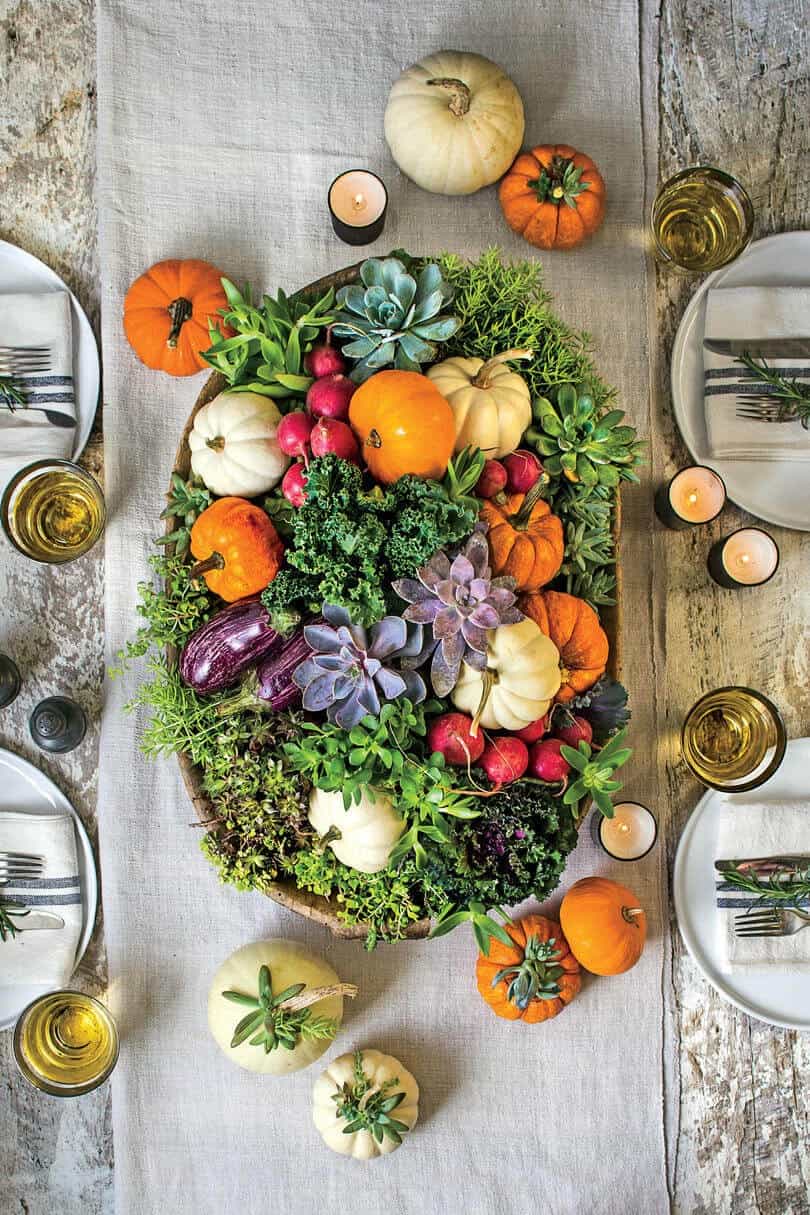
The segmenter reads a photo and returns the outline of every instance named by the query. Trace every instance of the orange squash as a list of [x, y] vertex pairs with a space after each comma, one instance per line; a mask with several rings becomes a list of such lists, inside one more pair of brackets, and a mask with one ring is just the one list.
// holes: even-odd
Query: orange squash
[[218, 310], [227, 304], [219, 270], [207, 262], [195, 259], [183, 260], [172, 259], [156, 263], [132, 284], [125, 297], [123, 322], [127, 340], [141, 361], [150, 368], [164, 371], [173, 376], [186, 376], [195, 374], [207, 366], [200, 354], [210, 346], [208, 320], [218, 320]]
[[560, 922], [573, 954], [585, 969], [599, 975], [612, 975], [625, 972], [634, 966], [641, 956], [646, 938], [646, 916], [635, 895], [623, 885], [603, 877], [594, 876], [577, 881], [564, 896], [560, 909]]
[[566, 145], [542, 145], [518, 156], [499, 185], [499, 199], [507, 224], [530, 243], [544, 249], [569, 249], [579, 244], [601, 225], [605, 208], [605, 182], [591, 158]]
[[261, 508], [240, 497], [225, 497], [217, 500], [200, 514], [191, 529], [190, 546], [192, 554], [199, 562], [189, 571], [192, 578], [203, 577], [210, 590], [229, 603], [262, 591], [277, 574], [283, 555], [283, 545], [271, 521]]
[[557, 702], [567, 703], [576, 695], [592, 687], [605, 672], [609, 650], [608, 639], [593, 608], [583, 600], [564, 592], [542, 591], [525, 594], [519, 598], [519, 608], [538, 625], [542, 632], [552, 640], [559, 651], [562, 681], [560, 689], [555, 698]]
[[350, 402], [349, 419], [360, 441], [364, 458], [373, 477], [382, 484], [391, 484], [405, 474], [438, 480], [443, 477], [455, 443], [455, 425], [453, 411], [444, 397], [427, 377], [412, 371], [389, 370], [376, 373], [357, 389]]
[[480, 953], [476, 966], [476, 976], [479, 993], [499, 1017], [510, 1020], [521, 1020], [531, 1024], [551, 1019], [559, 1014], [578, 993], [581, 986], [580, 967], [563, 935], [560, 924], [540, 915], [529, 915], [504, 927], [514, 943], [510, 948], [493, 937], [488, 957]]
[[480, 516], [489, 526], [488, 537], [493, 575], [514, 577], [517, 590], [534, 591], [545, 585], [560, 571], [564, 553], [564, 543], [562, 523], [551, 511], [548, 503], [539, 497], [541, 481], [526, 494], [507, 494], [502, 504], [489, 499], [482, 504]]

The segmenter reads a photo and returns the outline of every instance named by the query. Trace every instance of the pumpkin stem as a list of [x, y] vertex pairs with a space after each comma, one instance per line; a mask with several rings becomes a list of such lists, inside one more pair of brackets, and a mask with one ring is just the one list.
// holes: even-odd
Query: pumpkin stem
[[510, 349], [487, 360], [481, 367], [471, 382], [473, 386], [484, 389], [489, 387], [491, 376], [495, 368], [506, 362], [513, 360], [526, 360], [532, 358], [534, 353], [533, 349]]
[[186, 297], [179, 297], [170, 303], [167, 309], [172, 322], [172, 326], [167, 339], [167, 347], [176, 348], [182, 326], [192, 315], [192, 304]]
[[488, 669], [484, 673], [481, 698], [470, 728], [470, 735], [477, 738], [479, 723], [487, 704], [492, 689], [498, 681], [496, 673]]
[[547, 476], [541, 475], [525, 496], [524, 500], [519, 510], [509, 517], [509, 521], [515, 530], [526, 531], [530, 522], [532, 511], [538, 500], [548, 480]]
[[189, 579], [194, 580], [200, 577], [206, 572], [217, 569], [223, 569], [225, 565], [224, 558], [218, 552], [214, 552], [206, 559], [195, 564], [189, 572]]
[[377, 430], [372, 427], [365, 441], [365, 445], [378, 449], [382, 446], [382, 440]]
[[425, 82], [430, 86], [436, 86], [450, 90], [450, 98], [448, 107], [455, 116], [462, 117], [470, 110], [471, 92], [468, 86], [461, 80], [457, 78], [432, 78]]
[[223, 436], [220, 435], [206, 440], [206, 446], [207, 446], [214, 451], [221, 452], [225, 447], [225, 440]]
[[643, 914], [643, 909], [638, 907], [630, 908], [622, 906], [621, 911], [622, 917], [627, 923], [636, 925], [635, 916]]
[[357, 994], [358, 990], [356, 985], [344, 982], [330, 985], [310, 988], [282, 1002], [278, 1007], [286, 1011], [293, 1012], [302, 1010], [322, 1000], [335, 996], [346, 996], [353, 999]]
[[336, 825], [332, 825], [325, 834], [318, 838], [318, 845], [324, 849], [333, 841], [342, 839], [342, 834]]

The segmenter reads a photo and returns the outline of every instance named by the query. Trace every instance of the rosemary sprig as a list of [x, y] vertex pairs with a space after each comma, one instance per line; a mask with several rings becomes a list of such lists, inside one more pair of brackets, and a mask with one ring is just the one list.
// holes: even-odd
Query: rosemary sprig
[[7, 408], [11, 413], [15, 412], [17, 408], [25, 405], [25, 398], [17, 382], [13, 376], [0, 376], [0, 406]]
[[313, 988], [304, 994], [306, 983], [293, 984], [274, 996], [270, 969], [264, 964], [258, 973], [258, 996], [252, 996], [229, 990], [221, 992], [223, 998], [251, 1009], [236, 1025], [230, 1045], [233, 1049], [249, 1039], [249, 1045], [262, 1046], [266, 1054], [279, 1047], [292, 1051], [303, 1040], [332, 1040], [337, 1032], [337, 1021], [330, 1018], [311, 1016], [309, 1005], [334, 994], [355, 995], [357, 988], [349, 984], [339, 984], [333, 987]]
[[356, 1050], [354, 1056], [354, 1075], [352, 1084], [347, 1081], [331, 1097], [337, 1104], [336, 1116], [348, 1120], [343, 1130], [343, 1134], [353, 1134], [363, 1130], [368, 1130], [379, 1144], [386, 1136], [398, 1145], [402, 1142], [402, 1136], [410, 1130], [407, 1125], [390, 1116], [406, 1097], [405, 1091], [394, 1092], [390, 1091], [399, 1083], [399, 1077], [392, 1077], [382, 1083], [376, 1091], [372, 1093], [373, 1083], [364, 1071], [362, 1051]]
[[719, 868], [718, 872], [725, 883], [740, 890], [758, 895], [760, 900], [775, 900], [785, 903], [797, 904], [800, 900], [810, 897], [810, 864], [805, 870], [784, 868], [768, 874], [767, 878], [760, 877], [751, 867], [745, 870], [737, 867]]
[[810, 428], [810, 385], [801, 383], [796, 379], [790, 379], [780, 374], [778, 370], [769, 366], [763, 358], [759, 363], [747, 353], [743, 353], [739, 360], [757, 380], [770, 386], [771, 390], [769, 396], [780, 403], [780, 413], [783, 418], [794, 418], [800, 421], [805, 429]]
[[0, 942], [4, 942], [8, 939], [13, 939], [17, 934], [19, 930], [13, 921], [11, 917], [20, 918], [27, 916], [30, 911], [7, 901], [0, 903]]

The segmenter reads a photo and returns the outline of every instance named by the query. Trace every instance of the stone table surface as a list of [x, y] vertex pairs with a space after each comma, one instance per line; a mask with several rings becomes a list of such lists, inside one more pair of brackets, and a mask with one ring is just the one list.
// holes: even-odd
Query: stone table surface
[[[705, 983], [686, 953], [673, 922], [665, 974], [668, 1167], [673, 1210], [694, 1215], [810, 1215], [810, 1036], [765, 1026], [730, 1007]], [[696, 162], [719, 164], [745, 181], [755, 201], [758, 234], [810, 227], [810, 64], [807, 44], [810, 13], [804, 0], [665, 0], [641, 7], [658, 72], [657, 89], [646, 101], [658, 108], [659, 176]], [[652, 603], [655, 693], [663, 758], [659, 785], [670, 806], [669, 851], [700, 793], [679, 759], [678, 725], [697, 693], [743, 678], [780, 703], [790, 736], [810, 735], [810, 595], [801, 572], [810, 568], [810, 535], [776, 529], [783, 567], [765, 595], [733, 595], [706, 584], [703, 561], [707, 543], [750, 517], [732, 507], [706, 531], [653, 534], [650, 562], [641, 570], [624, 554], [626, 592]], [[95, 45], [93, 0], [0, 0], [0, 236], [37, 254], [63, 276], [97, 325], [99, 277], [94, 199]], [[51, 569], [27, 563], [4, 542], [0, 546], [0, 649], [14, 654], [25, 679], [24, 692], [0, 718], [0, 744], [33, 757], [25, 719], [36, 700], [56, 690], [72, 694], [83, 704], [93, 725], [83, 746], [68, 757], [39, 760], [72, 799], [94, 836], [96, 763], [103, 668], [103, 548], [72, 566]], [[0, 1215], [91, 1215], [112, 1211], [113, 1150], [108, 1088], [71, 1103], [40, 1097], [24, 1086], [13, 1065], [10, 1033], [0, 1034]], [[677, 325], [696, 283], [658, 271], [650, 417], [634, 418], [651, 435], [651, 482], [689, 461], [673, 420], [668, 385], [669, 357]], [[91, 993], [106, 985], [102, 924], [76, 980]], [[102, 476], [101, 416], [82, 463]]]

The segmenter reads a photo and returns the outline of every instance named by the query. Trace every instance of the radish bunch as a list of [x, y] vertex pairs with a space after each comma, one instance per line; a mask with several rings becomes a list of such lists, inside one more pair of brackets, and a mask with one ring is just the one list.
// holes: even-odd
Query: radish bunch
[[357, 386], [345, 375], [346, 365], [341, 352], [331, 344], [331, 333], [328, 329], [325, 341], [315, 345], [304, 357], [304, 368], [314, 379], [306, 396], [305, 409], [288, 413], [279, 423], [277, 438], [281, 450], [297, 462], [291, 465], [281, 483], [282, 493], [293, 506], [300, 507], [306, 499], [306, 473], [310, 456], [318, 457], [330, 454], [359, 464], [359, 445], [347, 420], [350, 400]]

